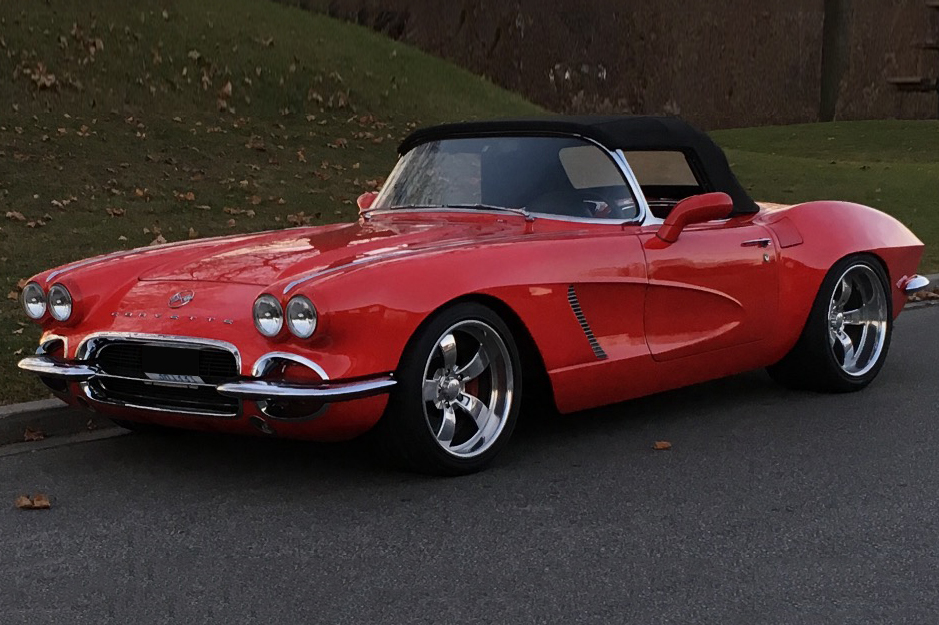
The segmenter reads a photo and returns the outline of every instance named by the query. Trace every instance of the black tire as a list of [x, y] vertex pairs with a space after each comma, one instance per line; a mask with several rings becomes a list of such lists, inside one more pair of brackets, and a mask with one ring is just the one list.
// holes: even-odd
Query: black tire
[[177, 435], [183, 432], [179, 429], [150, 423], [144, 423], [111, 418], [112, 422], [122, 428], [138, 434], [153, 436], [168, 436]]
[[[886, 273], [880, 263], [870, 255], [855, 255], [844, 258], [834, 265], [823, 280], [799, 340], [790, 352], [781, 361], [767, 368], [772, 379], [789, 388], [833, 393], [856, 392], [868, 386], [879, 373], [885, 361], [890, 344], [893, 325], [892, 297]], [[841, 308], [856, 306], [868, 295], [875, 299], [882, 296], [883, 330], [867, 330], [881, 333], [872, 335], [879, 348], [874, 343], [865, 351], [865, 340], [858, 341], [862, 348], [856, 352], [862, 357], [867, 354], [867, 359], [858, 366], [846, 368], [848, 350], [843, 347], [838, 337], [854, 326], [845, 323], [845, 314], [841, 315], [840, 333], [836, 331], [838, 319], [832, 308], [844, 293], [842, 279], [856, 276], [861, 281], [848, 290], [850, 294]], [[865, 293], [865, 279], [871, 290], [869, 294]], [[873, 289], [880, 289], [879, 297]]]
[[[506, 323], [491, 309], [475, 302], [465, 302], [441, 311], [421, 327], [406, 347], [396, 374], [398, 383], [391, 396], [387, 410], [372, 434], [372, 442], [385, 458], [407, 469], [428, 474], [450, 476], [469, 474], [484, 469], [506, 445], [517, 423], [522, 390], [522, 372], [516, 343]], [[481, 403], [469, 403], [471, 407], [485, 406], [493, 409], [481, 414], [493, 414], [482, 429], [463, 407], [465, 397], [474, 400], [473, 387], [482, 399]], [[466, 365], [485, 349], [493, 352], [484, 368], [472, 378], [456, 374], [462, 367], [467, 374], [473, 372]], [[440, 345], [448, 334], [453, 338], [453, 366], [448, 369]], [[425, 400], [425, 380], [435, 381], [437, 391], [434, 400]], [[477, 349], [472, 346], [477, 333], [481, 338]], [[446, 444], [447, 435], [451, 431], [450, 445]], [[459, 393], [457, 398], [448, 398], [452, 393]], [[454, 416], [447, 420], [447, 410]]]

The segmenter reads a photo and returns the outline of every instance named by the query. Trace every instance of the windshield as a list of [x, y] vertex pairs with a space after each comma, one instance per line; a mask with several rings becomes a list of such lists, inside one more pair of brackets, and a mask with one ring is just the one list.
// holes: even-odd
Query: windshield
[[573, 137], [500, 137], [448, 139], [421, 144], [402, 157], [371, 208], [380, 209], [443, 207], [524, 209], [530, 212], [570, 217], [602, 219], [632, 219], [638, 216], [637, 204], [617, 165], [606, 152], [593, 144]]

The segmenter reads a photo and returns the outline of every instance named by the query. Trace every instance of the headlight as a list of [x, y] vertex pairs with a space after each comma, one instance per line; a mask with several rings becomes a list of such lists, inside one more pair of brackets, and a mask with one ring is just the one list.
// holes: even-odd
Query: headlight
[[271, 295], [262, 295], [254, 302], [253, 312], [254, 322], [257, 329], [262, 335], [270, 337], [276, 336], [281, 330], [283, 326], [283, 310], [278, 300]]
[[22, 304], [27, 316], [33, 319], [39, 319], [45, 314], [46, 308], [46, 297], [41, 286], [35, 282], [31, 282], [23, 289], [22, 296]]
[[49, 310], [54, 319], [61, 322], [67, 321], [71, 315], [72, 311], [72, 299], [67, 289], [60, 284], [56, 284], [49, 290], [48, 304]]
[[300, 338], [309, 338], [315, 332], [317, 325], [317, 313], [315, 308], [311, 301], [305, 296], [295, 296], [288, 303], [286, 309], [287, 324], [290, 331], [296, 336]]

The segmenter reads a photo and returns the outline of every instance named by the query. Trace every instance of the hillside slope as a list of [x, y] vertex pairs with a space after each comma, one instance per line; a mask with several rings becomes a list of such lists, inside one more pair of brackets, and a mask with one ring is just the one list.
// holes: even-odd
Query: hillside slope
[[0, 280], [3, 296], [0, 311], [0, 403], [37, 397], [42, 393], [30, 377], [15, 372], [18, 355], [32, 350], [38, 336], [35, 326], [25, 324], [16, 300], [18, 281], [44, 268], [91, 255], [160, 241], [351, 219], [355, 216], [354, 197], [377, 186], [393, 165], [397, 141], [416, 125], [453, 119], [532, 114], [541, 109], [450, 64], [384, 38], [365, 29], [262, 0], [167, 0], [140, 2], [121, 0], [3, 0], [0, 4]]

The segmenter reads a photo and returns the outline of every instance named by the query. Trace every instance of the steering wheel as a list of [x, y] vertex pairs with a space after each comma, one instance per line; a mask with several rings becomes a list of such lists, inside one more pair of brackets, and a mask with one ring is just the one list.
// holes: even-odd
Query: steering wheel
[[588, 216], [593, 218], [602, 219], [626, 219], [621, 207], [614, 203], [610, 203], [606, 197], [597, 192], [588, 191], [580, 194], [581, 200], [585, 206]]

